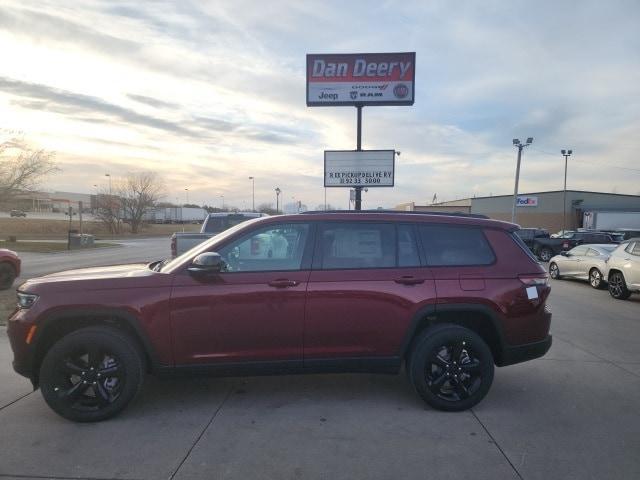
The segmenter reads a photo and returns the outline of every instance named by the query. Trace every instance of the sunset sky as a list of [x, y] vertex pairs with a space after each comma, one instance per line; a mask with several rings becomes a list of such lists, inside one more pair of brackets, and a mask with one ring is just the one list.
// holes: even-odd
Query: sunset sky
[[[511, 138], [534, 136], [534, 144], [525, 151], [520, 183], [522, 192], [562, 189], [564, 162], [559, 149], [571, 147], [568, 188], [640, 194], [640, 3], [636, 1], [422, 1], [337, 2], [327, 1], [190, 1], [156, 2], [0, 0], [0, 134], [4, 140], [17, 132], [36, 146], [54, 151], [62, 171], [44, 182], [47, 189], [90, 193], [106, 184], [105, 172], [116, 178], [132, 171], [153, 170], [165, 177], [168, 201], [184, 201], [186, 187], [192, 202], [219, 205], [223, 194], [226, 204], [251, 207], [251, 176], [255, 177], [256, 203], [275, 203], [274, 187], [281, 187], [285, 203], [295, 197], [312, 208], [323, 202], [323, 150], [355, 148], [355, 109], [351, 107], [308, 108], [305, 103], [305, 53], [416, 51], [416, 101], [413, 107], [365, 107], [362, 148], [401, 150], [396, 167], [396, 188], [371, 189], [363, 197], [365, 209], [411, 201], [426, 203], [436, 192], [440, 200], [512, 192], [516, 153]], [[336, 207], [347, 208], [348, 189], [330, 189], [327, 200]]]

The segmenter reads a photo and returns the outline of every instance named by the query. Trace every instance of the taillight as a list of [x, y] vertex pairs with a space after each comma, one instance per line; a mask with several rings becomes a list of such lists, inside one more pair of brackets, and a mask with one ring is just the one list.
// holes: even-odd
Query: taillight
[[563, 242], [563, 249], [569, 249], [569, 242]]
[[519, 274], [518, 278], [524, 285], [529, 286], [545, 286], [549, 285], [549, 275], [540, 276], [520, 275]]

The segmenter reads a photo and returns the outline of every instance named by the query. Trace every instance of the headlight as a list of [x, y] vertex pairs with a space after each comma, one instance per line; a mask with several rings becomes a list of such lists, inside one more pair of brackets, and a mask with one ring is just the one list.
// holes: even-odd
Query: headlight
[[39, 295], [25, 293], [21, 292], [17, 292], [18, 307], [22, 309], [27, 309], [33, 306], [39, 297], [37, 296]]

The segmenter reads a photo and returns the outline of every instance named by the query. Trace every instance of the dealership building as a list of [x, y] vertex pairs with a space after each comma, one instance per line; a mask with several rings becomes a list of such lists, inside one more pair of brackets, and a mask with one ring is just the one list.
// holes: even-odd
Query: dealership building
[[[526, 193], [518, 195], [518, 204], [515, 221], [523, 227], [541, 227], [553, 232], [563, 229], [564, 212], [566, 208], [567, 229], [586, 228], [605, 228], [598, 225], [597, 219], [608, 217], [615, 225], [608, 224], [606, 228], [637, 228], [640, 220], [640, 195], [630, 195], [573, 190], [565, 191], [556, 191]], [[413, 202], [396, 205], [395, 210], [451, 213], [456, 212], [482, 214], [495, 219], [511, 221], [513, 201], [513, 195], [501, 195], [499, 196], [477, 197], [437, 203], [430, 205], [418, 205]]]

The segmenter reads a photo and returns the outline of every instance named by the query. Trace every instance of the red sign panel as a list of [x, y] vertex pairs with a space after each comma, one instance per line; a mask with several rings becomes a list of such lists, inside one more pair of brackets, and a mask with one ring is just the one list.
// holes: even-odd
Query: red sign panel
[[344, 54], [307, 54], [307, 106], [393, 105], [412, 105], [414, 101], [415, 73], [415, 52], [402, 53]]

